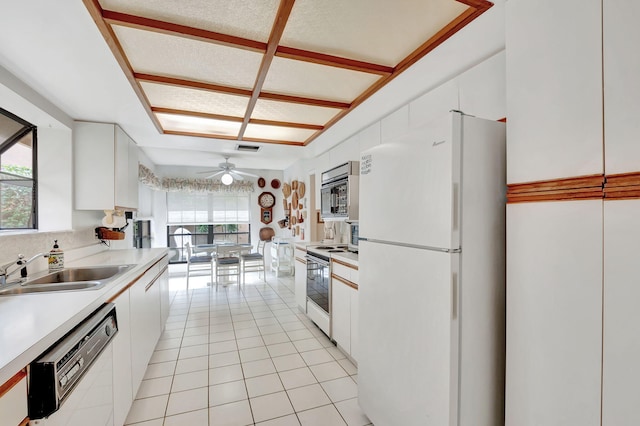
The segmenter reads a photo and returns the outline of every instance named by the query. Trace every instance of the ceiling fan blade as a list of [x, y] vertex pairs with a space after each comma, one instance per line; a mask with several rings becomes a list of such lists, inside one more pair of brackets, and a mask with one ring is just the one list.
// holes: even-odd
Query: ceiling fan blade
[[198, 174], [217, 173], [216, 172], [222, 171], [224, 170], [218, 169], [212, 169], [212, 170], [196, 172]]
[[239, 180], [244, 180], [244, 178], [236, 171], [230, 171], [228, 172], [234, 179]]
[[246, 172], [235, 170], [234, 169], [234, 173], [236, 173], [240, 175], [251, 177], [253, 177], [257, 178], [258, 176], [254, 174]]
[[205, 177], [205, 179], [209, 179], [225, 173], [225, 171], [223, 170], [221, 171], [219, 171], [215, 173]]

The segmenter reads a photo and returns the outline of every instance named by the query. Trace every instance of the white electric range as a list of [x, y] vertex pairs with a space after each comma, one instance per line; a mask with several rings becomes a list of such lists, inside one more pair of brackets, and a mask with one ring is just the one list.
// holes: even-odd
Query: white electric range
[[307, 273], [306, 283], [307, 295], [307, 316], [331, 339], [331, 302], [330, 257], [332, 253], [342, 253], [347, 251], [348, 245], [334, 245], [322, 244], [324, 245], [306, 246], [307, 253], [306, 257]]

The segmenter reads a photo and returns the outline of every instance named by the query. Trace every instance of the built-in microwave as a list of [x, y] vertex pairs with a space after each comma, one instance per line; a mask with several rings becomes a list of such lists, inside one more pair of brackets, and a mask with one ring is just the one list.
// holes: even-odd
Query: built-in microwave
[[359, 162], [355, 161], [349, 161], [322, 173], [321, 196], [321, 216], [323, 220], [358, 220], [358, 204]]

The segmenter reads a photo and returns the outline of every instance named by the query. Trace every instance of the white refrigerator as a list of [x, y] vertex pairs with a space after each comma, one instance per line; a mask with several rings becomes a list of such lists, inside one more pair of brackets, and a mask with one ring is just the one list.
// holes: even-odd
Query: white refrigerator
[[384, 143], [362, 153], [360, 166], [359, 325], [358, 391], [360, 407], [376, 426], [496, 426], [504, 423], [505, 279], [505, 196], [506, 186], [505, 123], [476, 118], [453, 110], [446, 116], [389, 143]]

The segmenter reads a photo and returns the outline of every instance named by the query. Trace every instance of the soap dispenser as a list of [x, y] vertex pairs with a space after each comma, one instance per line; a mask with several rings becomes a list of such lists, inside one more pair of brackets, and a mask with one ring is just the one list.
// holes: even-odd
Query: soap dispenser
[[60, 249], [56, 239], [54, 240], [54, 244], [49, 254], [48, 261], [48, 267], [49, 271], [56, 271], [60, 270], [64, 268], [64, 253], [62, 249]]

